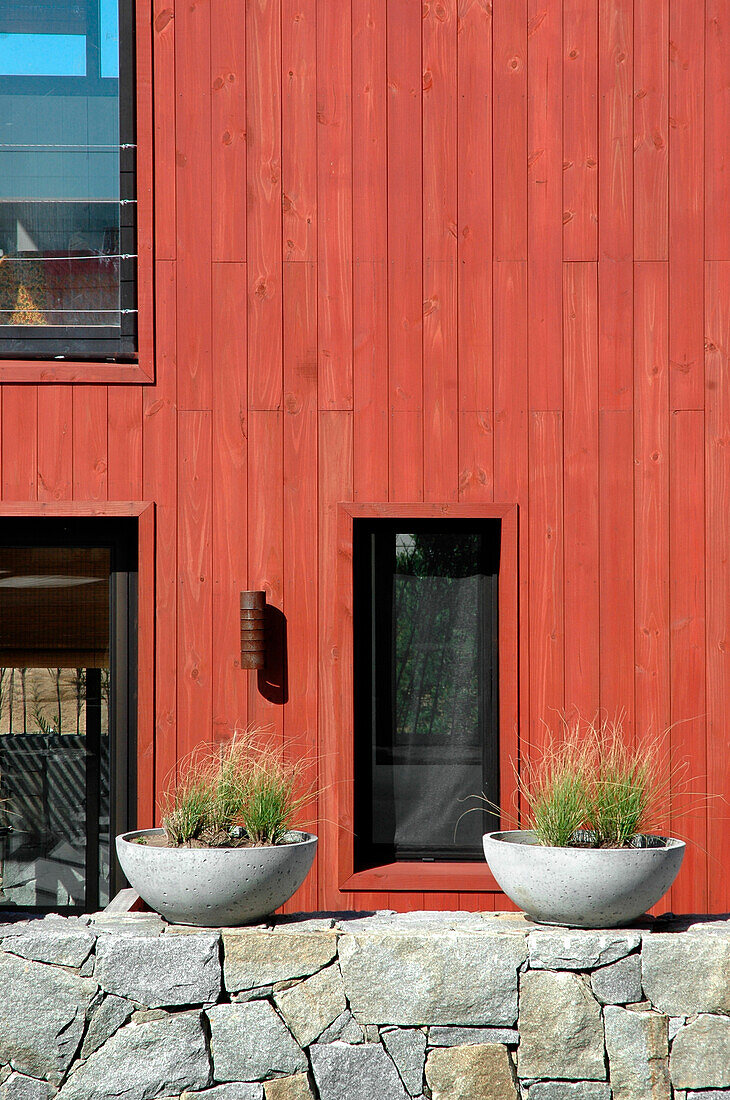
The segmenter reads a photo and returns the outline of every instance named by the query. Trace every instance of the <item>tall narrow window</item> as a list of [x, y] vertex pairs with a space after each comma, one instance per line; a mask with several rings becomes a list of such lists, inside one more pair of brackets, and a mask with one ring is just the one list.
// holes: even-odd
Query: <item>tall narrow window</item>
[[0, 907], [92, 910], [107, 903], [114, 888], [111, 849], [114, 833], [126, 824], [131, 804], [128, 761], [132, 708], [136, 562], [133, 520], [4, 520], [0, 554]]
[[497, 641], [500, 520], [354, 520], [355, 756], [355, 868], [396, 860], [481, 859], [481, 837], [493, 817], [473, 795], [483, 794], [496, 804], [499, 799], [497, 669]]
[[132, 0], [5, 0], [0, 7], [0, 357], [124, 358], [132, 356], [136, 348], [134, 146]]

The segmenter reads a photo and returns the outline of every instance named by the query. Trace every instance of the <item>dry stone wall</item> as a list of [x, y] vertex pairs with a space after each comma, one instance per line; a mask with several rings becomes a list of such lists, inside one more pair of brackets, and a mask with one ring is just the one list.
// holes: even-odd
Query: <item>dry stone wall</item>
[[170, 926], [153, 914], [48, 917], [0, 925], [0, 1100], [448, 1100], [730, 1100], [730, 922], [723, 920], [656, 921], [641, 928], [592, 932], [542, 928], [515, 914], [379, 913], [293, 916], [252, 928], [204, 930]]

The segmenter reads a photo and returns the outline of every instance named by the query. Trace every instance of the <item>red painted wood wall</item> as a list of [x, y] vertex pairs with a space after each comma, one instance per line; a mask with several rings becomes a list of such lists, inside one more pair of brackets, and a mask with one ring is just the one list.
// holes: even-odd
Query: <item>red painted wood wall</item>
[[[1, 396], [1, 481], [4, 500], [148, 500], [156, 503], [155, 767], [158, 783], [193, 745], [247, 723], [268, 723], [295, 755], [339, 734], [337, 625], [332, 594], [338, 501], [518, 502], [520, 513], [520, 733], [526, 751], [542, 739], [542, 720], [560, 707], [623, 709], [635, 734], [668, 728], [675, 756], [690, 755], [695, 787], [730, 795], [730, 0], [215, 0], [153, 0], [154, 149], [140, 148], [145, 165], [154, 152], [155, 384], [5, 384]], [[675, 826], [696, 841], [669, 902], [675, 910], [730, 911], [730, 805], [715, 798]], [[270, 702], [238, 665], [238, 592], [262, 586], [288, 621], [288, 703]], [[505, 904], [500, 895], [395, 893], [340, 895], [332, 878], [333, 822], [321, 821], [322, 856], [296, 907], [491, 908]]]

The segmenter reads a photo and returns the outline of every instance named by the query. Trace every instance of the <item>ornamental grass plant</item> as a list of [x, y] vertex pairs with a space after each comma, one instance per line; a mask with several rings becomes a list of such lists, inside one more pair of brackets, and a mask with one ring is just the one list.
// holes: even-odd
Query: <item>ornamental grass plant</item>
[[618, 848], [637, 845], [641, 836], [661, 831], [669, 817], [671, 791], [685, 785], [687, 763], [672, 763], [666, 734], [644, 738], [634, 744], [624, 728], [623, 715], [610, 719], [597, 717], [591, 720], [561, 716], [557, 729], [548, 728], [548, 743], [536, 760], [528, 761], [516, 775], [518, 794], [529, 823], [541, 844], [550, 846], [605, 847]]
[[314, 794], [304, 780], [309, 762], [284, 760], [280, 752], [265, 745], [265, 731], [253, 729], [245, 732], [237, 731], [229, 741], [213, 746], [200, 746], [181, 762], [161, 802], [162, 824], [168, 847], [256, 847], [285, 844], [299, 812]]

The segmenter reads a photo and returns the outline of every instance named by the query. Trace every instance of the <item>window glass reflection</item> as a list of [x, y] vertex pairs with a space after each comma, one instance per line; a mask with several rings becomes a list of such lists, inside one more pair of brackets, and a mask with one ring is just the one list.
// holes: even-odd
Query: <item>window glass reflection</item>
[[13, 0], [0, 8], [0, 328], [115, 329], [121, 325], [120, 282], [123, 262], [120, 241], [119, 19], [116, 0]]
[[95, 907], [108, 902], [109, 860], [109, 763], [110, 626], [109, 607], [110, 553], [108, 549], [38, 548], [0, 548], [0, 833], [0, 906]]

